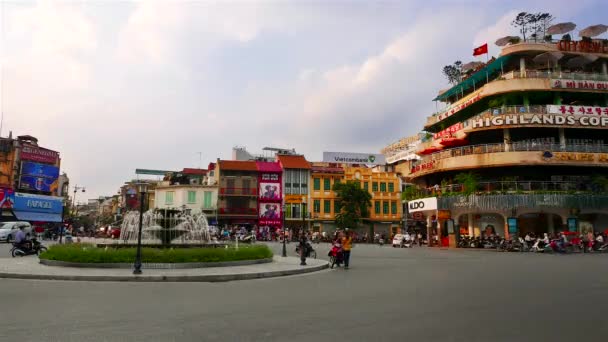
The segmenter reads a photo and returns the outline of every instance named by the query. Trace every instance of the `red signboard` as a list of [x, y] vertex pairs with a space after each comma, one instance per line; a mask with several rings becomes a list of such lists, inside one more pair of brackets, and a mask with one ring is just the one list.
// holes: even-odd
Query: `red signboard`
[[458, 132], [459, 131], [464, 127], [462, 122], [455, 124], [439, 132], [434, 134], [433, 137], [435, 139], [445, 138], [448, 137], [452, 137], [454, 133]]
[[58, 152], [31, 145], [27, 144], [24, 144], [21, 150], [21, 154], [20, 155], [22, 160], [28, 160], [38, 162], [40, 163], [57, 164], [59, 158], [59, 154]]

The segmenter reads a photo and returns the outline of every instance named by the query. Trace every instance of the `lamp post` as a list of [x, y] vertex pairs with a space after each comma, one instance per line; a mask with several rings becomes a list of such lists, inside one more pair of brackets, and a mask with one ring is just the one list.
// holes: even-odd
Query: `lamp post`
[[76, 194], [80, 189], [83, 193], [87, 191], [86, 190], [84, 186], [82, 186], [80, 187], [76, 185], [74, 188], [74, 194], [72, 200], [72, 215], [73, 217], [75, 212], [76, 206]]
[[140, 203], [139, 207], [140, 211], [139, 220], [137, 250], [136, 254], [136, 258], [134, 266], [133, 274], [138, 275], [142, 273], [141, 268], [141, 240], [143, 221], [143, 215], [145, 196], [147, 189], [147, 183], [137, 183], [137, 187], [140, 194]]
[[285, 204], [282, 204], [281, 209], [282, 228], [283, 240], [282, 253], [282, 257], [287, 257], [286, 245], [286, 241], [287, 237], [285, 225]]

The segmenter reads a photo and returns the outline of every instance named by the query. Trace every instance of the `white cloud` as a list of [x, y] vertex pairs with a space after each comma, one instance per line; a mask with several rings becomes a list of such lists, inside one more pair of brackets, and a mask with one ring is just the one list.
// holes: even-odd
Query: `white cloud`
[[[473, 40], [473, 48], [488, 42], [489, 54], [496, 57], [500, 52], [500, 48], [493, 43], [499, 38], [510, 35], [519, 35], [516, 28], [515, 28], [510, 24], [520, 11], [518, 10], [513, 10], [508, 12], [501, 17], [493, 24], [478, 31]], [[478, 57], [483, 58], [484, 56]]]

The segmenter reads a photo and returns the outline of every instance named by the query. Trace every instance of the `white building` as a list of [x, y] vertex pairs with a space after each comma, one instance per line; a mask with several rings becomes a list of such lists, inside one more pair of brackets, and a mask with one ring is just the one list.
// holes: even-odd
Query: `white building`
[[193, 184], [175, 185], [169, 185], [169, 182], [162, 182], [155, 188], [155, 200], [154, 205], [156, 209], [189, 209], [195, 212], [202, 211], [209, 216], [215, 216], [217, 208], [218, 190], [217, 186]]

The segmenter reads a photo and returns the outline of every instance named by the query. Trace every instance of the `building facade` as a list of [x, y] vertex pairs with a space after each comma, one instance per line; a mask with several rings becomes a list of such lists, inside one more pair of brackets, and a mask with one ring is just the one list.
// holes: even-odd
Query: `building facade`
[[231, 225], [252, 226], [258, 223], [258, 170], [255, 161], [243, 161], [217, 160], [215, 171], [215, 176], [218, 180], [218, 223], [221, 225]]
[[308, 206], [310, 202], [309, 197], [309, 185], [311, 165], [302, 155], [278, 155], [277, 158], [283, 169], [283, 181], [285, 212], [285, 226], [291, 229], [296, 229], [301, 228], [310, 229], [309, 223], [311, 217]]
[[581, 42], [565, 41], [523, 41], [505, 46], [498, 58], [467, 74], [462, 81], [438, 96], [435, 100], [445, 102], [446, 108], [428, 118], [425, 128], [431, 138], [422, 143], [418, 152], [421, 158], [412, 165], [408, 177], [418, 188], [409, 193], [408, 207], [429, 229], [429, 234], [438, 234], [451, 246], [460, 235], [482, 236], [492, 234], [509, 237], [531, 233], [555, 233], [565, 230], [584, 232], [590, 230], [597, 232], [608, 229], [608, 184], [606, 176], [608, 169], [608, 42], [584, 38]]
[[312, 205], [312, 227], [313, 231], [320, 231], [333, 232], [337, 228], [335, 222], [335, 215], [339, 210], [336, 193], [332, 190], [335, 183], [344, 181], [344, 169], [337, 164], [321, 163], [313, 162], [311, 167], [310, 194], [310, 202]]

